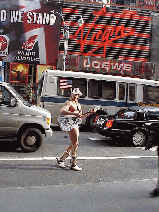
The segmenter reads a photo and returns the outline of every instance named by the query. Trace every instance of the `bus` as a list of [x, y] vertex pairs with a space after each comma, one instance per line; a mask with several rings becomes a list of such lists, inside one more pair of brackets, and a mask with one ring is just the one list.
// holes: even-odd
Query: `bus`
[[[100, 114], [105, 115], [109, 114], [114, 115], [119, 109], [138, 105], [144, 105], [159, 106], [159, 81], [127, 77], [109, 75], [80, 72], [67, 71], [55, 70], [46, 69], [42, 74], [40, 78], [38, 83], [37, 98], [37, 104], [51, 112], [52, 118], [52, 123], [57, 124], [57, 119], [60, 114], [60, 109], [69, 98], [71, 93], [71, 89], [78, 87], [81, 91], [83, 95], [80, 97], [79, 101], [82, 106], [83, 112], [86, 112], [96, 106], [101, 106], [96, 113], [84, 119], [82, 124], [86, 124], [92, 127], [93, 122], [96, 116]], [[65, 82], [65, 87], [61, 86], [61, 82]]]

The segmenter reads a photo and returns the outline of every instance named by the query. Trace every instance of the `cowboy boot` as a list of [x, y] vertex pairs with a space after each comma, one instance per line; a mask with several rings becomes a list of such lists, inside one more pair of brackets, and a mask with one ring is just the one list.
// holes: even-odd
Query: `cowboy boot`
[[77, 156], [72, 156], [70, 162], [70, 169], [77, 171], [81, 171], [83, 169], [81, 168], [76, 165], [77, 161]]
[[64, 168], [65, 168], [65, 162], [66, 158], [70, 155], [69, 154], [66, 150], [60, 158], [56, 158], [57, 163], [59, 167]]

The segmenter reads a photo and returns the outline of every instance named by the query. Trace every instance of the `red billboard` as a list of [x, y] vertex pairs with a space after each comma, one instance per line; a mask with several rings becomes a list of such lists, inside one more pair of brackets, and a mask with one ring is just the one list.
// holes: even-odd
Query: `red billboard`
[[[110, 59], [114, 59], [134, 61], [138, 61], [147, 62], [149, 55], [149, 42], [151, 26], [151, 18], [150, 13], [141, 11], [123, 10], [116, 8], [108, 8], [100, 6], [94, 5], [90, 6], [78, 4], [73, 4], [63, 3], [63, 15], [65, 22], [65, 24], [69, 24], [70, 30], [70, 34], [68, 46], [68, 54], [74, 55], [74, 54], [78, 55], [107, 58]], [[78, 25], [78, 19], [81, 14], [85, 23], [80, 27]], [[62, 31], [61, 33], [60, 48], [60, 52], [63, 53], [63, 44]]]
[[58, 51], [60, 36], [61, 21], [61, 17], [54, 15], [51, 11], [53, 10], [57, 12], [61, 13], [62, 5], [61, 3], [49, 2], [43, 1], [11, 0], [1, 1], [0, 20], [0, 59], [6, 62], [26, 63], [43, 64], [49, 64], [56, 65], [58, 57]]

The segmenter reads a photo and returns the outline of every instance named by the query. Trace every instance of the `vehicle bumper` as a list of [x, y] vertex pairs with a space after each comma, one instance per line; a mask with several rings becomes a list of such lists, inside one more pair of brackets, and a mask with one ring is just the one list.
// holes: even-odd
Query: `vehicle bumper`
[[129, 136], [131, 134], [131, 130], [127, 130], [123, 131], [118, 129], [114, 129], [102, 128], [101, 130], [100, 128], [99, 134], [103, 135], [104, 136], [109, 137], [124, 136]]
[[53, 131], [50, 127], [49, 129], [46, 129], [45, 132], [45, 137], [51, 137], [53, 135]]

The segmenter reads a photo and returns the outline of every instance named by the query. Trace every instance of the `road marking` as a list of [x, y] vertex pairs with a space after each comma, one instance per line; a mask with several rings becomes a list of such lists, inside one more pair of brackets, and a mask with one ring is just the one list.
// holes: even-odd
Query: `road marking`
[[91, 140], [105, 140], [103, 138], [95, 137], [91, 138], [91, 137], [88, 138]]
[[[122, 159], [132, 159], [147, 158], [156, 158], [159, 156], [123, 156], [121, 157], [78, 157], [78, 160], [107, 160]], [[32, 160], [36, 161], [49, 160], [56, 160], [56, 157], [38, 157], [36, 158], [0, 158], [0, 161], [28, 161], [26, 160], [30, 161]], [[71, 159], [69, 156], [67, 159]]]
[[[150, 151], [156, 151], [157, 150], [157, 146], [153, 146], [153, 147], [148, 150]], [[136, 148], [145, 150], [145, 147], [136, 147]]]

